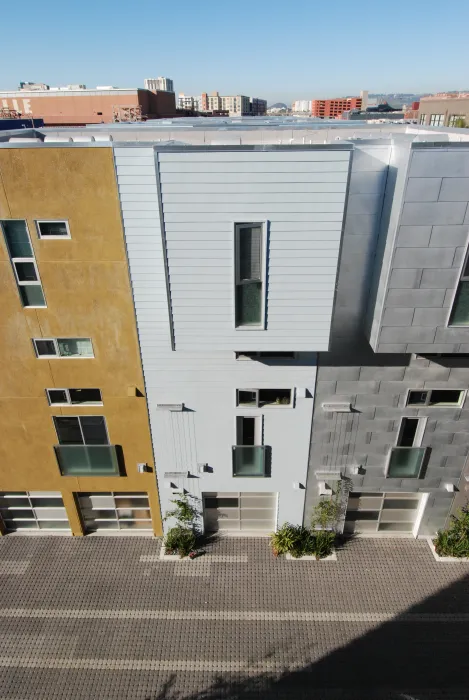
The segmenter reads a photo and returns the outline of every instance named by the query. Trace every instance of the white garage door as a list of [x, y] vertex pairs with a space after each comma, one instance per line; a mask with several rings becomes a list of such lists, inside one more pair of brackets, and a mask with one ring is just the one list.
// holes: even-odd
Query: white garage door
[[204, 506], [204, 526], [206, 532], [218, 532], [222, 534], [238, 535], [255, 534], [262, 535], [271, 533], [276, 528], [277, 510], [277, 493], [249, 492], [213, 492], [203, 494]]
[[414, 493], [378, 493], [352, 492], [349, 496], [344, 529], [344, 533], [369, 534], [411, 534], [417, 517], [420, 501], [420, 494]]

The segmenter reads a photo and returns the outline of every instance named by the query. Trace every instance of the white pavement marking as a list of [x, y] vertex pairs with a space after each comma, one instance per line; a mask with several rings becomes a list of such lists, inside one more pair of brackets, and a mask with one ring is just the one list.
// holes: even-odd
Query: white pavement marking
[[[204, 562], [231, 563], [248, 563], [248, 555], [232, 555], [210, 554], [204, 554], [196, 558], [192, 563]], [[159, 553], [158, 555], [140, 555], [140, 562], [157, 562], [161, 561], [161, 557]], [[176, 562], [179, 561], [189, 562], [189, 559], [184, 559], [182, 560], [174, 558]]]
[[185, 671], [192, 672], [196, 671], [229, 672], [274, 672], [304, 668], [304, 661], [300, 662], [270, 661], [266, 662], [236, 661], [187, 660], [121, 659], [90, 659], [44, 658], [6, 656], [0, 658], [0, 667], [34, 668], [92, 670], [114, 670]]
[[0, 560], [0, 575], [21, 575], [25, 573], [28, 568], [30, 564], [30, 560]]
[[390, 613], [366, 612], [362, 613], [348, 612], [248, 611], [179, 610], [125, 609], [113, 610], [87, 609], [4, 608], [0, 610], [0, 618], [81, 619], [122, 619], [189, 620], [254, 621], [277, 622], [287, 621], [304, 622], [375, 622], [382, 623], [391, 621], [406, 622], [451, 623], [469, 622], [469, 613]]

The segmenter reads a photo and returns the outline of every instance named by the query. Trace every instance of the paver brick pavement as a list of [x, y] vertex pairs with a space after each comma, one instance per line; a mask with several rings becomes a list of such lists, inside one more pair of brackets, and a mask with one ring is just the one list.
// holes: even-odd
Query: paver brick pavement
[[1, 629], [0, 700], [99, 700], [214, 700], [220, 698], [279, 700], [294, 698], [337, 700], [469, 699], [469, 686], [464, 672], [469, 644], [469, 564], [435, 562], [426, 542], [402, 539], [354, 540], [338, 552], [338, 562], [289, 562], [273, 558], [266, 539], [221, 539], [207, 547], [207, 555], [192, 562], [159, 561], [160, 541], [143, 537], [101, 537], [79, 538], [9, 536], [0, 539]]

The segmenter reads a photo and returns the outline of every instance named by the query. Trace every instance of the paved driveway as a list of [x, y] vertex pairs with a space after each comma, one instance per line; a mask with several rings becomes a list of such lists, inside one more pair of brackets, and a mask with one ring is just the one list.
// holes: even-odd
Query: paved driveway
[[195, 561], [165, 562], [158, 560], [160, 541], [146, 538], [80, 538], [8, 536], [0, 539], [0, 640], [0, 700], [131, 700], [261, 699], [391, 700], [469, 699], [469, 563], [435, 563], [426, 541], [357, 539], [338, 553], [338, 562], [293, 562], [274, 560], [264, 539], [224, 539], [207, 550], [207, 555]]

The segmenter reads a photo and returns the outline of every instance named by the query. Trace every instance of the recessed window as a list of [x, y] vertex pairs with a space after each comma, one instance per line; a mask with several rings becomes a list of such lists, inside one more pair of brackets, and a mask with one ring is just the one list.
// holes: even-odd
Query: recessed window
[[241, 407], [291, 407], [292, 403], [292, 389], [239, 389], [237, 392], [237, 405]]
[[407, 405], [412, 406], [461, 406], [465, 397], [465, 390], [441, 389], [434, 389], [432, 390], [411, 390], [408, 392]]
[[84, 388], [82, 389], [47, 389], [46, 391], [50, 406], [51, 405], [98, 405], [102, 404], [102, 399], [100, 389], [92, 389]]
[[104, 416], [74, 416], [76, 417], [55, 416], [53, 418], [60, 446], [61, 445], [108, 445], [109, 443], [106, 426], [106, 422]]
[[421, 114], [419, 120], [419, 124], [421, 125], [425, 125], [426, 121], [426, 114]]
[[262, 416], [238, 416], [236, 420], [236, 445], [232, 447], [233, 457], [233, 477], [264, 477], [266, 472], [265, 448], [262, 444]]
[[426, 418], [404, 417], [401, 420], [396, 446], [391, 449], [386, 477], [391, 478], [419, 478], [422, 468], [424, 459], [426, 452], [426, 448], [420, 447], [426, 424]]
[[452, 308], [449, 323], [450, 326], [469, 326], [469, 252], [466, 250], [466, 256], [461, 270], [460, 279], [457, 289]]
[[292, 360], [296, 358], [296, 355], [294, 351], [288, 351], [270, 352], [262, 351], [254, 352], [248, 351], [250, 352], [236, 352], [235, 356], [237, 360], [261, 360], [265, 359], [274, 360]]
[[70, 238], [70, 232], [67, 220], [63, 221], [37, 220], [36, 223], [38, 237], [42, 239], [46, 238]]
[[430, 125], [435, 126], [443, 126], [444, 124], [444, 114], [431, 114], [430, 117]]
[[263, 270], [263, 227], [262, 224], [236, 224], [235, 230], [235, 327], [252, 327], [262, 328], [264, 324], [264, 297]]
[[92, 343], [90, 338], [69, 338], [37, 339], [33, 340], [37, 358], [50, 358], [54, 357], [65, 358], [94, 358]]
[[8, 250], [16, 281], [21, 300], [24, 307], [35, 307], [40, 308], [46, 306], [45, 299], [37, 266], [26, 223], [24, 220], [3, 220], [1, 225]]

